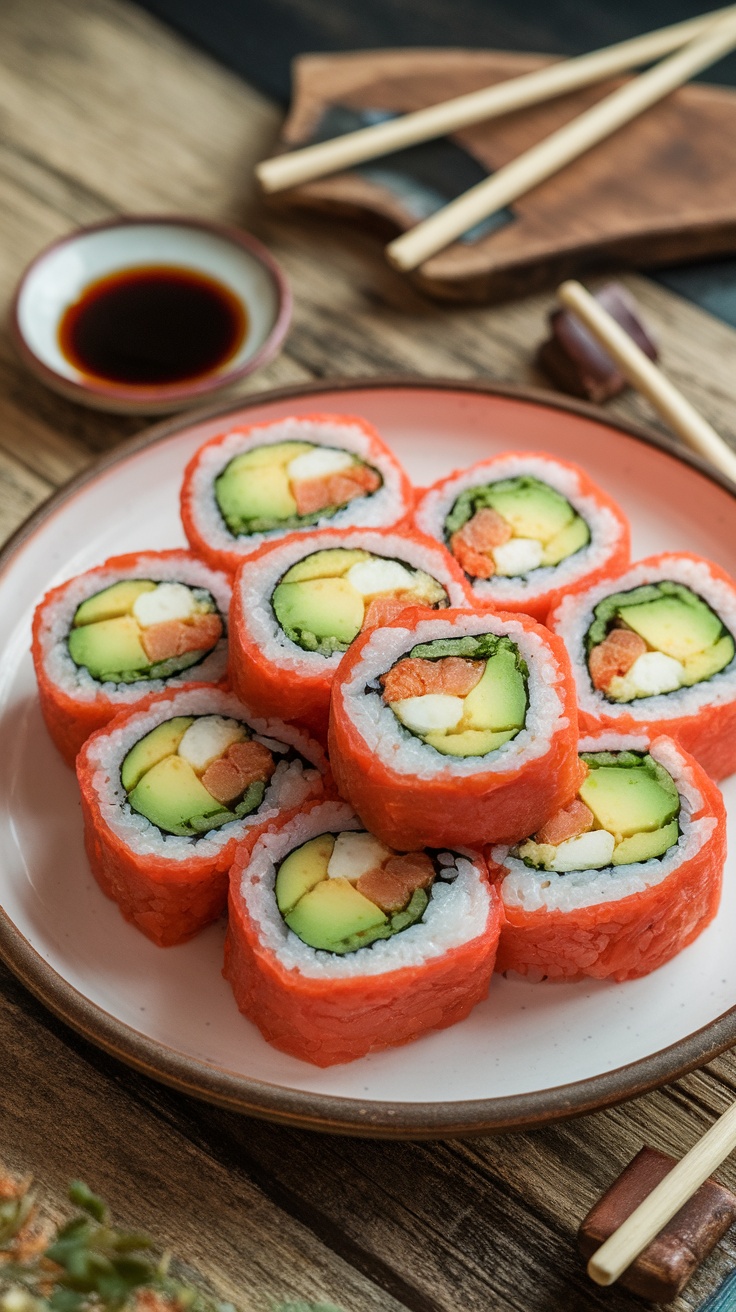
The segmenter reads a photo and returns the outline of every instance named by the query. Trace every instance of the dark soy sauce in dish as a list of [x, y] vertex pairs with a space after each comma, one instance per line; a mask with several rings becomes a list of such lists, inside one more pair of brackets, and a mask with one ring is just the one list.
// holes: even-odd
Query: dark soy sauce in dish
[[192, 381], [213, 372], [232, 358], [243, 342], [247, 327], [247, 314], [240, 300], [225, 286], [211, 277], [185, 268], [164, 266], [146, 266], [119, 271], [87, 285], [80, 298], [65, 311], [59, 327], [59, 343], [64, 356], [82, 373], [106, 382], [135, 386], [160, 386]]

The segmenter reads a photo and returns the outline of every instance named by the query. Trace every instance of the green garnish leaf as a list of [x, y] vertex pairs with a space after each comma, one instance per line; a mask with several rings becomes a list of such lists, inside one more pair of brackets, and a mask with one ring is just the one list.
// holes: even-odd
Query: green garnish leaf
[[106, 1219], [107, 1210], [103, 1201], [89, 1189], [85, 1182], [78, 1180], [73, 1180], [69, 1186], [68, 1195], [71, 1202], [80, 1207], [97, 1221], [102, 1222]]

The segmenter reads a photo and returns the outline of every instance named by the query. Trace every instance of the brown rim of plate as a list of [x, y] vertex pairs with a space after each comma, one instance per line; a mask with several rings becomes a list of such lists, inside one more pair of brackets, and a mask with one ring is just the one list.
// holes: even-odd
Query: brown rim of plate
[[[145, 405], [158, 406], [169, 403], [172, 408], [184, 401], [206, 398], [207, 393], [228, 389], [272, 360], [282, 345], [291, 321], [293, 298], [286, 276], [267, 248], [246, 230], [214, 221], [173, 214], [130, 214], [76, 228], [49, 244], [33, 258], [23, 271], [14, 292], [9, 311], [9, 323], [12, 341], [19, 355], [28, 368], [48, 386], [75, 401], [82, 402], [91, 395], [116, 405], [123, 411], [128, 405], [144, 412]], [[52, 252], [93, 232], [141, 225], [169, 225], [209, 232], [245, 250], [267, 270], [277, 289], [278, 310], [272, 327], [260, 349], [239, 367], [211, 373], [189, 383], [147, 386], [115, 384], [90, 377], [81, 381], [66, 377], [44, 363], [31, 348], [20, 327], [18, 308], [22, 291], [32, 270]]]
[[[51, 1012], [95, 1045], [151, 1078], [220, 1106], [279, 1123], [330, 1133], [394, 1139], [442, 1138], [530, 1129], [601, 1109], [648, 1092], [708, 1062], [736, 1042], [736, 1006], [678, 1042], [647, 1057], [597, 1076], [531, 1093], [476, 1100], [429, 1103], [370, 1101], [295, 1090], [244, 1077], [186, 1056], [135, 1031], [84, 997], [44, 961], [0, 907], [0, 956], [19, 979]], [[122, 443], [52, 496], [17, 530], [0, 553], [0, 574], [7, 572], [20, 548], [59, 506], [97, 476], [143, 448], [210, 419], [273, 403], [326, 393], [394, 389], [436, 390], [497, 396], [576, 414], [627, 434], [696, 469], [736, 498], [736, 486], [702, 459], [683, 450], [673, 439], [607, 414], [598, 407], [536, 388], [461, 380], [387, 377], [329, 380], [248, 395], [236, 404], [214, 405], [163, 422]]]

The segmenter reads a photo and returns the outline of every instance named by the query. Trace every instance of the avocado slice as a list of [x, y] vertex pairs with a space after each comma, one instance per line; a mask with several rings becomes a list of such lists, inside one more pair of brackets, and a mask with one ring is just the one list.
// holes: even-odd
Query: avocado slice
[[136, 620], [129, 614], [72, 629], [68, 638], [68, 646], [71, 657], [76, 665], [86, 667], [92, 677], [102, 681], [117, 681], [116, 675], [140, 670], [143, 675], [148, 671], [151, 664], [141, 644], [139, 627]]
[[149, 769], [129, 795], [128, 800], [133, 809], [144, 816], [163, 831], [180, 835], [190, 835], [193, 831], [190, 821], [194, 817], [215, 817], [227, 810], [212, 797], [197, 776], [190, 764], [178, 755], [170, 755]]
[[130, 792], [138, 783], [145, 773], [160, 761], [175, 753], [186, 731], [193, 722], [193, 717], [175, 717], [157, 726], [135, 744], [126, 755], [121, 765], [121, 780], [126, 792]]
[[642, 765], [637, 767], [607, 766], [592, 769], [579, 789], [579, 796], [593, 813], [598, 824], [617, 837], [626, 838], [641, 831], [651, 832], [662, 828], [678, 815], [680, 803], [676, 787], [665, 770], [654, 770]]
[[332, 834], [326, 833], [314, 838], [293, 851], [283, 860], [278, 870], [275, 883], [275, 893], [279, 911], [285, 916], [289, 914], [304, 895], [320, 882], [328, 877], [328, 866], [335, 844], [335, 838]]
[[543, 566], [554, 566], [589, 544], [591, 538], [589, 526], [582, 517], [576, 515], [570, 524], [548, 541], [544, 549], [541, 562]]
[[673, 819], [667, 824], [653, 831], [636, 833], [624, 839], [615, 847], [612, 859], [612, 865], [622, 865], [645, 861], [662, 855], [677, 842], [679, 835], [679, 825], [677, 819]]
[[240, 532], [249, 520], [284, 520], [297, 514], [297, 504], [292, 494], [285, 467], [276, 463], [248, 466], [243, 464], [244, 457], [236, 457], [215, 481], [215, 494], [221, 513], [231, 531]]
[[368, 941], [389, 924], [388, 917], [373, 903], [359, 892], [346, 878], [324, 879], [314, 885], [284, 918], [288, 926], [306, 944], [314, 948], [337, 952], [352, 950], [356, 939]]
[[517, 735], [518, 729], [496, 732], [489, 730], [468, 729], [462, 732], [445, 734], [432, 731], [424, 736], [424, 741], [443, 754], [462, 757], [486, 755]]
[[300, 560], [286, 572], [280, 582], [285, 583], [294, 583], [319, 578], [343, 577], [353, 565], [370, 558], [370, 552], [358, 549], [335, 548], [313, 553]]
[[302, 582], [283, 582], [278, 585], [272, 597], [272, 604], [275, 615], [287, 635], [294, 641], [303, 645], [300, 641], [303, 634], [312, 634], [316, 639], [333, 638], [339, 643], [349, 645], [361, 630], [365, 611], [363, 600], [357, 591], [345, 578], [310, 578]]
[[684, 685], [688, 686], [708, 679], [726, 667], [734, 657], [735, 651], [734, 640], [730, 634], [726, 634], [712, 646], [685, 659], [684, 663], [685, 675]]
[[626, 625], [641, 636], [652, 648], [681, 661], [700, 653], [715, 644], [722, 635], [723, 627], [719, 618], [706, 603], [691, 593], [690, 598], [663, 596], [653, 601], [631, 606], [622, 606], [619, 611], [620, 617]]
[[154, 591], [158, 585], [151, 580], [122, 580], [93, 595], [80, 605], [74, 615], [73, 626], [76, 627], [122, 616], [130, 613], [136, 600], [142, 593]]
[[288, 441], [280, 443], [259, 445], [233, 459], [228, 467], [235, 466], [239, 469], [252, 469], [274, 465], [284, 467], [299, 455], [304, 454], [314, 449], [314, 444], [296, 441]]
[[527, 696], [523, 678], [517, 667], [515, 654], [507, 648], [499, 648], [495, 655], [487, 660], [482, 678], [466, 697], [464, 703], [463, 725], [472, 730], [517, 730], [524, 726], [527, 706]]
[[567, 499], [546, 483], [530, 476], [522, 476], [489, 485], [484, 490], [484, 503], [497, 511], [511, 526], [516, 536], [537, 539], [546, 545], [572, 523], [576, 513]]

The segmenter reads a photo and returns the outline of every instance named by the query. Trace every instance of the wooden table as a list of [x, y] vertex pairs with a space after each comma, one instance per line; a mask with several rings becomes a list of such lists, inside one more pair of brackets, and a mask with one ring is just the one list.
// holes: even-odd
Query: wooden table
[[[108, 1198], [121, 1221], [148, 1228], [222, 1296], [250, 1309], [299, 1298], [333, 1302], [349, 1311], [580, 1312], [641, 1308], [624, 1292], [600, 1291], [588, 1282], [575, 1249], [575, 1228], [592, 1202], [645, 1141], [680, 1156], [736, 1091], [736, 1059], [727, 1054], [704, 1070], [630, 1104], [543, 1131], [492, 1139], [410, 1144], [328, 1138], [251, 1121], [170, 1092], [98, 1052], [54, 1019], [0, 966], [0, 1154], [12, 1168], [32, 1171], [54, 1203], [62, 1199], [68, 1178], [80, 1175]], [[265, 214], [253, 199], [252, 166], [275, 137], [279, 114], [272, 104], [130, 4], [109, 0], [5, 0], [0, 21], [0, 283], [5, 303], [23, 266], [46, 243], [72, 228], [122, 211], [195, 213], [242, 223], [264, 239], [287, 270], [297, 299], [294, 325], [282, 356], [250, 382], [248, 391], [322, 377], [393, 372], [539, 382], [529, 362], [551, 299], [542, 295], [497, 308], [449, 308], [424, 301], [384, 265], [373, 237], [323, 221]], [[5, 329], [0, 337], [0, 533], [4, 538], [47, 496], [102, 452], [142, 426], [139, 420], [87, 412], [48, 393], [18, 365]], [[736, 442], [736, 332], [639, 276], [627, 279], [659, 333], [666, 368], [720, 431]], [[673, 1308], [695, 1309], [736, 1261], [736, 1235], [730, 1234]], [[651, 422], [646, 406], [629, 396], [611, 410]], [[723, 1166], [719, 1177], [736, 1189], [736, 1161]]]

